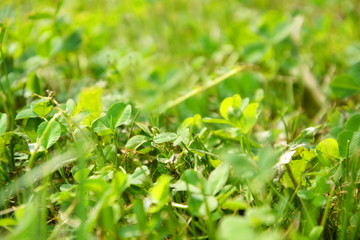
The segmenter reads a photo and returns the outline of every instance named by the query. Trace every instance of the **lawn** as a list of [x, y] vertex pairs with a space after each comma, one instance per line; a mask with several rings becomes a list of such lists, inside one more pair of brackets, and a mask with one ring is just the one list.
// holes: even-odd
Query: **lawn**
[[0, 0], [0, 239], [7, 239], [244, 239], [360, 239], [360, 2], [356, 0], [195, 0], [80, 0]]

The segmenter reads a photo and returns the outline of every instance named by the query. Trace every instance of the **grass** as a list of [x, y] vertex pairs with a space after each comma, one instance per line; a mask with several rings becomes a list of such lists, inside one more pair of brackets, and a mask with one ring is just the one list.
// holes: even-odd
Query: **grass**
[[317, 0], [301, 1], [211, 1], [166, 1], [147, 0], [125, 1], [14, 1], [2, 0], [0, 7], [0, 237], [6, 239], [358, 239], [360, 230], [359, 197], [360, 110], [359, 8], [358, 1]]

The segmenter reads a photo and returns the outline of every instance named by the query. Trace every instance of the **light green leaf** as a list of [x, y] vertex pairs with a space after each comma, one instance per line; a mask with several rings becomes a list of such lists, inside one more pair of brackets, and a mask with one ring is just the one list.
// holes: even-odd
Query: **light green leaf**
[[146, 180], [146, 178], [150, 173], [149, 169], [145, 166], [143, 166], [135, 169], [134, 173], [131, 175], [130, 176], [130, 184], [135, 185], [142, 185]]
[[245, 133], [248, 133], [252, 129], [255, 124], [257, 120], [257, 113], [258, 103], [253, 103], [249, 104], [249, 99], [247, 98], [242, 101], [240, 95], [236, 94], [233, 97], [227, 98], [221, 103], [220, 110], [220, 114], [228, 121], [211, 120], [207, 120], [208, 122], [225, 123], [229, 123], [238, 128]]
[[324, 227], [322, 226], [315, 226], [311, 231], [309, 235], [309, 239], [320, 239], [322, 232], [323, 234]]
[[[302, 159], [298, 159], [300, 160], [292, 160], [288, 165], [288, 166], [290, 169], [294, 179], [296, 182], [298, 184], [302, 185], [302, 176], [304, 173], [306, 169], [307, 163], [308, 165], [308, 160]], [[295, 188], [293, 181], [293, 180], [290, 176], [289, 172], [286, 169], [285, 172], [281, 180], [282, 184], [286, 187], [293, 188]]]
[[33, 101], [31, 104], [31, 108], [33, 112], [40, 116], [45, 116], [49, 113], [50, 113], [54, 106], [50, 99], [40, 99]]
[[207, 184], [207, 193], [212, 195], [216, 195], [225, 185], [228, 179], [229, 175], [229, 165], [226, 163], [221, 163], [217, 168], [212, 171], [208, 179]]
[[177, 137], [178, 136], [174, 133], [168, 132], [164, 132], [166, 133], [161, 133], [155, 136], [154, 138], [154, 142], [158, 144], [167, 142], [174, 141]]
[[144, 143], [151, 139], [150, 137], [142, 135], [136, 135], [129, 139], [130, 140], [126, 143], [125, 148], [128, 149], [135, 149]]
[[66, 103], [66, 109], [67, 113], [69, 116], [72, 115], [76, 108], [76, 104], [75, 104], [74, 100], [70, 99], [68, 99]]
[[254, 229], [250, 224], [252, 223], [243, 217], [239, 216], [226, 216], [221, 219], [220, 225], [218, 229], [217, 234], [218, 239], [227, 240], [238, 240], [240, 235], [242, 239], [256, 239], [256, 233]]
[[161, 175], [156, 182], [152, 188], [150, 188], [149, 192], [151, 197], [154, 202], [159, 203], [164, 202], [164, 203], [168, 201], [168, 198], [170, 186], [170, 177], [166, 175]]
[[153, 187], [150, 188], [149, 192], [151, 199], [155, 205], [151, 206], [148, 211], [152, 213], [158, 212], [169, 200], [170, 182], [171, 178], [169, 176], [165, 175], [161, 175], [153, 186]]
[[18, 223], [17, 222], [15, 219], [11, 218], [3, 218], [1, 219], [0, 220], [0, 225], [1, 227], [14, 226]]
[[257, 109], [259, 104], [257, 103], [251, 103], [245, 108], [240, 118], [240, 122], [239, 125], [241, 130], [245, 133], [249, 132], [254, 126], [256, 124], [257, 120]]
[[41, 145], [44, 149], [48, 149], [49, 148], [57, 142], [61, 135], [61, 129], [60, 125], [56, 121], [52, 122], [48, 121], [50, 122], [44, 122], [39, 125], [37, 132], [37, 142], [41, 140], [42, 137]]
[[103, 108], [102, 103], [102, 98], [103, 89], [98, 87], [92, 87], [90, 88], [83, 88], [80, 93], [79, 99], [75, 112], [75, 114], [81, 112], [81, 111], [98, 112], [102, 112]]
[[204, 117], [203, 122], [207, 123], [211, 123], [226, 124], [231, 124], [228, 120], [224, 119], [215, 119], [209, 118], [205, 118]]
[[81, 183], [85, 181], [88, 177], [89, 173], [90, 175], [91, 170], [87, 168], [84, 168], [78, 171], [74, 174], [73, 175], [74, 179], [79, 183]]
[[245, 200], [241, 199], [227, 199], [221, 206], [221, 208], [226, 209], [233, 210], [243, 210], [247, 209], [249, 205], [248, 204]]
[[178, 130], [178, 136], [176, 140], [174, 142], [174, 146], [180, 145], [180, 143], [184, 143], [182, 144], [187, 145], [189, 144], [190, 131], [189, 128], [186, 128]]
[[34, 118], [39, 116], [30, 109], [24, 109], [20, 111], [19, 111], [16, 116], [16, 120], [24, 119], [29, 118]]
[[106, 116], [107, 116], [107, 120], [109, 124], [111, 129], [114, 130], [118, 127], [126, 123], [130, 118], [131, 114], [131, 109], [132, 111], [131, 105], [128, 105], [124, 103], [118, 102], [116, 103], [114, 103], [109, 109]]
[[235, 107], [240, 108], [241, 104], [241, 98], [239, 95], [235, 95], [232, 97], [230, 97], [223, 100], [220, 106], [220, 113], [225, 119], [229, 120], [228, 114], [229, 110], [235, 108]]
[[330, 156], [337, 158], [339, 158], [339, 155], [338, 144], [336, 140], [332, 138], [328, 138], [320, 142], [316, 148], [317, 150], [322, 152], [323, 153], [327, 154]]
[[298, 197], [302, 199], [309, 200], [314, 198], [315, 197], [314, 193], [308, 190], [299, 190], [297, 193]]

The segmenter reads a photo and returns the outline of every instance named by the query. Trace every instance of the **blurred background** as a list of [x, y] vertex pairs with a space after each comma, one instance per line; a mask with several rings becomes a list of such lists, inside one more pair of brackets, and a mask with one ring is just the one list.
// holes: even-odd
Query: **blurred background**
[[[2, 49], [6, 57], [11, 85], [17, 97], [15, 102], [18, 109], [26, 104], [26, 97], [33, 93], [44, 95], [46, 89], [54, 91], [59, 102], [64, 102], [69, 98], [77, 100], [82, 89], [93, 86], [102, 89], [104, 109], [117, 98], [151, 111], [156, 111], [167, 103], [197, 87], [202, 86], [236, 66], [243, 64], [251, 64], [250, 68], [231, 77], [215, 87], [183, 102], [166, 113], [181, 119], [198, 114], [208, 116], [217, 110], [222, 100], [236, 93], [254, 99], [259, 88], [264, 90], [264, 120], [274, 118], [273, 113], [297, 111], [303, 113], [304, 121], [316, 118], [326, 104], [334, 100], [329, 85], [334, 76], [350, 70], [360, 59], [359, 23], [360, 1], [354, 0], [242, 0], [217, 1], [213, 0], [125, 0], [121, 1], [109, 0], [56, 1], [52, 0], [0, 0], [0, 20], [6, 28]], [[359, 100], [356, 96], [342, 104], [352, 106]], [[1, 81], [5, 82], [3, 72], [0, 72]]]

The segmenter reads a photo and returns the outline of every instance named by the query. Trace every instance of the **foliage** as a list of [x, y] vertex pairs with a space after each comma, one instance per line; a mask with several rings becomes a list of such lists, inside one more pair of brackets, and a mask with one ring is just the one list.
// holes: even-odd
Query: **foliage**
[[13, 239], [315, 239], [359, 239], [360, 225], [359, 197], [360, 171], [360, 83], [359, 2], [354, 0], [310, 0], [306, 1], [260, 0], [250, 1], [180, 0], [68, 1], [19, 1], [1, 0], [0, 8], [0, 239]]

